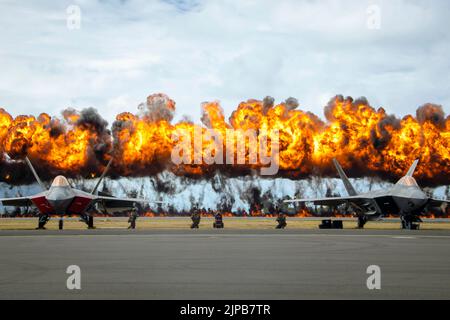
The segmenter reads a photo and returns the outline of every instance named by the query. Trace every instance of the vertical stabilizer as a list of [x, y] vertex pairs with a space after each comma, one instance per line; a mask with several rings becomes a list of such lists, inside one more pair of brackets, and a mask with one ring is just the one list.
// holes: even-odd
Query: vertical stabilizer
[[100, 184], [104, 178], [110, 167], [113, 160], [113, 158], [111, 158], [111, 159], [108, 163], [105, 169], [97, 183], [93, 189], [92, 188], [91, 194], [95, 194]]
[[47, 189], [41, 180], [34, 168], [31, 162], [28, 157], [25, 157], [26, 162], [29, 167], [31, 170], [36, 180], [43, 190], [47, 190]]
[[353, 196], [357, 195], [357, 193], [346, 175], [344, 171], [337, 160], [333, 158], [333, 162], [337, 170], [340, 177], [343, 182], [346, 189], [349, 195], [349, 196]]
[[408, 171], [406, 175], [407, 176], [412, 177], [414, 173], [416, 168], [419, 161], [420, 160], [416, 159], [411, 166]]

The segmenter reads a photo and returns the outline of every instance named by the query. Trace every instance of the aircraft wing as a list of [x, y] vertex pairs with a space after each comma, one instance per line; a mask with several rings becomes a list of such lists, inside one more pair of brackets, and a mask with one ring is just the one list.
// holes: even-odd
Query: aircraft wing
[[350, 202], [358, 204], [362, 203], [366, 203], [370, 201], [373, 201], [373, 199], [367, 197], [357, 196], [350, 196], [348, 197], [335, 197], [325, 198], [305, 199], [301, 199], [285, 200], [284, 203], [306, 203], [311, 202], [315, 205], [334, 206], [345, 204]]
[[0, 199], [0, 203], [1, 202], [3, 206], [20, 206], [22, 207], [31, 206], [33, 203], [30, 197], [17, 197], [15, 198], [6, 198]]
[[428, 202], [428, 206], [431, 207], [440, 207], [444, 205], [448, 206], [450, 205], [450, 201], [448, 200], [443, 200], [430, 198]]
[[36, 206], [41, 213], [49, 213], [53, 212], [53, 208], [51, 206], [45, 198], [46, 192], [42, 192], [37, 194], [26, 197], [8, 198], [0, 199], [3, 206], [8, 206], [25, 207], [32, 206], [32, 205]]
[[163, 203], [165, 202], [159, 201], [151, 201], [146, 199], [132, 198], [119, 198], [108, 196], [96, 196], [91, 200], [95, 201], [102, 202], [106, 207], [111, 208], [133, 207], [134, 203]]

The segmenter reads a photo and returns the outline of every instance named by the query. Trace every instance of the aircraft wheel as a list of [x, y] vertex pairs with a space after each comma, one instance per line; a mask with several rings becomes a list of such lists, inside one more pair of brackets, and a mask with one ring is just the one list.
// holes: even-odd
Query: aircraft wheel
[[88, 229], [95, 229], [94, 224], [94, 217], [90, 215], [88, 217]]
[[39, 218], [38, 223], [38, 227], [36, 229], [40, 230], [44, 230], [46, 229], [45, 226], [49, 219], [51, 219], [47, 216], [49, 215], [40, 215]]
[[410, 216], [401, 216], [401, 223], [402, 229], [409, 230], [417, 230], [420, 228], [420, 224], [421, 220], [419, 217], [408, 215]]

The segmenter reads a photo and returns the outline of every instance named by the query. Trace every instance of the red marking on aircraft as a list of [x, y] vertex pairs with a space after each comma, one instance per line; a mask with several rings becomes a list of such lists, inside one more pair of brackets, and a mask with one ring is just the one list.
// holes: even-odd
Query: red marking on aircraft
[[79, 214], [84, 212], [84, 211], [87, 207], [90, 204], [91, 200], [90, 198], [78, 197], [79, 196], [75, 197], [71, 204], [67, 210], [68, 213], [75, 213]]
[[39, 197], [31, 198], [32, 201], [36, 206], [42, 214], [49, 214], [54, 212], [54, 208], [52, 207], [44, 196]]

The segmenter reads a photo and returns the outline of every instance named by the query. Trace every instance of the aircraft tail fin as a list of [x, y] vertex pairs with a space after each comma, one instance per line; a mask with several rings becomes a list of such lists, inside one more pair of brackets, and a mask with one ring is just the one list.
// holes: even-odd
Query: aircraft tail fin
[[339, 163], [336, 159], [333, 159], [333, 162], [337, 170], [340, 177], [343, 182], [346, 189], [349, 195], [349, 196], [353, 196], [357, 195], [357, 193], [353, 186], [346, 175], [344, 171]]
[[111, 158], [106, 167], [100, 178], [94, 187], [91, 192], [91, 194], [94, 194], [97, 190], [100, 184], [104, 178], [110, 167], [113, 160], [113, 158]]
[[31, 170], [36, 180], [43, 190], [47, 190], [47, 189], [41, 180], [34, 168], [31, 162], [28, 157], [25, 157], [26, 162], [29, 167]]
[[416, 159], [411, 166], [408, 171], [406, 175], [407, 176], [412, 177], [419, 161], [420, 160]]

